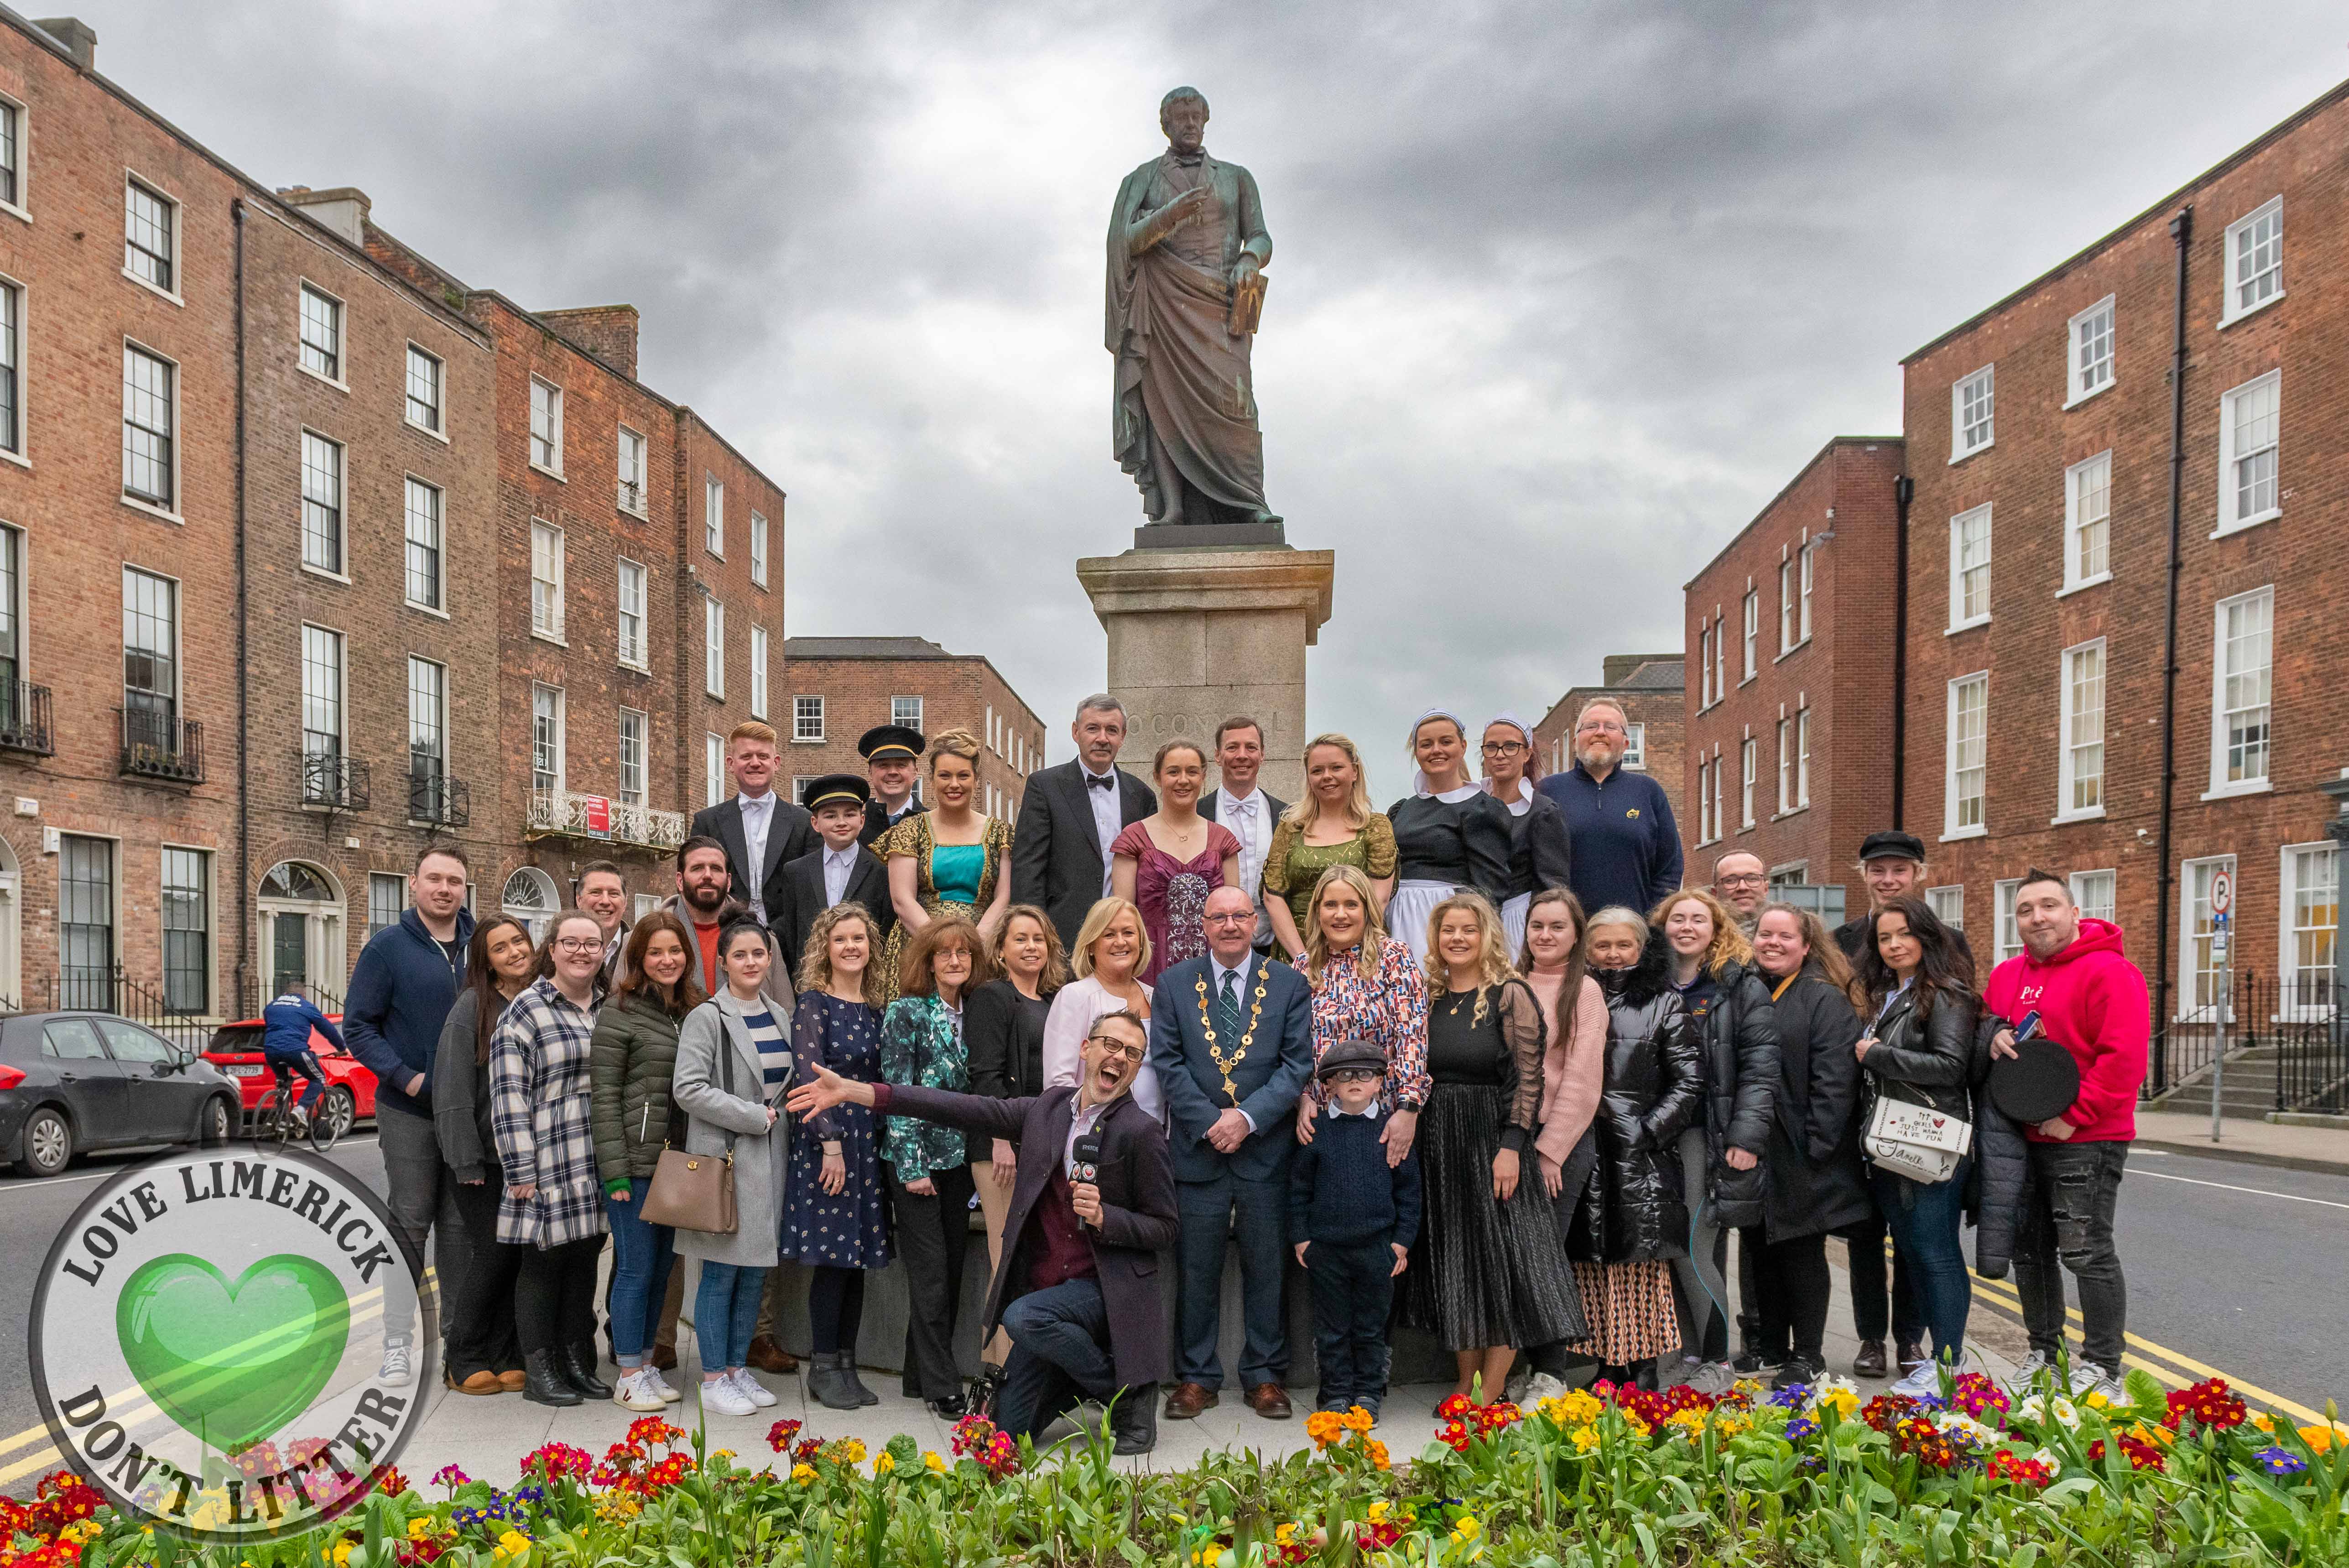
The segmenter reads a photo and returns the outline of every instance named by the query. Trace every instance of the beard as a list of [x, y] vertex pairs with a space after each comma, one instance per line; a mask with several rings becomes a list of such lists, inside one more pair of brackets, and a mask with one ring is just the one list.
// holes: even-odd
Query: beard
[[1623, 754], [1603, 746], [1594, 746], [1577, 752], [1577, 760], [1588, 769], [1605, 769], [1613, 768]]

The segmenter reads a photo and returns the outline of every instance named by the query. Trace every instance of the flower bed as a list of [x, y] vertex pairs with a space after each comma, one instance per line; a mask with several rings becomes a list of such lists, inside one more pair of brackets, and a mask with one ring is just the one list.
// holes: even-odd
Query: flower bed
[[1361, 1411], [1309, 1417], [1313, 1451], [1271, 1461], [1225, 1452], [1184, 1470], [1131, 1476], [1112, 1464], [1105, 1438], [1039, 1455], [974, 1417], [958, 1426], [947, 1457], [898, 1436], [877, 1453], [777, 1421], [765, 1463], [699, 1448], [659, 1416], [639, 1420], [601, 1457], [556, 1442], [524, 1457], [520, 1485], [502, 1491], [445, 1466], [420, 1493], [392, 1470], [337, 1531], [236, 1549], [189, 1547], [115, 1515], [66, 1471], [47, 1479], [31, 1504], [0, 1501], [0, 1568], [120, 1568], [130, 1563], [201, 1563], [211, 1568], [577, 1568], [660, 1563], [675, 1568], [1031, 1563], [1246, 1568], [1301, 1563], [1428, 1568], [1447, 1564], [1935, 1563], [2349, 1563], [2349, 1427], [2300, 1428], [2254, 1414], [2218, 1378], [2167, 1396], [2139, 1373], [2123, 1407], [2037, 1392], [2017, 1398], [1981, 1377], [1961, 1377], [1944, 1398], [1860, 1398], [1841, 1379], [1773, 1394], [1749, 1384], [1715, 1399], [1686, 1388], [1578, 1390], [1530, 1409], [1446, 1400], [1433, 1438], [1413, 1461], [1397, 1464]]

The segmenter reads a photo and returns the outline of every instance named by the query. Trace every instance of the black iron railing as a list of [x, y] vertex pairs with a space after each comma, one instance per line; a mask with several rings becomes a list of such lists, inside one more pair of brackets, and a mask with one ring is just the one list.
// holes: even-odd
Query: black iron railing
[[320, 751], [305, 751], [302, 756], [302, 799], [304, 806], [318, 806], [339, 811], [364, 811], [369, 807], [371, 791], [370, 770], [368, 763], [345, 755]]
[[0, 682], [0, 749], [47, 756], [54, 753], [51, 722], [51, 693], [48, 687], [22, 681]]
[[2245, 1089], [2271, 1084], [2273, 1109], [2285, 1111], [2341, 1111], [2349, 1094], [2349, 1045], [2336, 1022], [2335, 988], [2329, 975], [2283, 980], [2246, 970], [2236, 975], [2226, 1009], [2215, 999], [2156, 1029], [2142, 1097], [2152, 1100], [2209, 1078], [2223, 1039], [2228, 1060], [2224, 1081]]
[[213, 1026], [199, 1021], [206, 1007], [174, 1007], [162, 993], [129, 975], [122, 966], [67, 966], [51, 978], [48, 1001], [51, 1010], [105, 1012], [128, 1018], [184, 1049], [198, 1053], [208, 1047]]
[[470, 823], [470, 788], [468, 782], [443, 775], [411, 775], [409, 816], [410, 820], [450, 828], [463, 828]]
[[202, 782], [205, 775], [202, 725], [193, 719], [179, 719], [167, 713], [145, 708], [119, 708], [121, 744], [119, 768], [124, 775], [191, 784]]

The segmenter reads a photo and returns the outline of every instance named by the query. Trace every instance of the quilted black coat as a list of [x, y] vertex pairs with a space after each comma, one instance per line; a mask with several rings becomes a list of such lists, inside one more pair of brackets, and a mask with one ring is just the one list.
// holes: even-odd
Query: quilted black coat
[[1568, 1237], [1569, 1256], [1588, 1261], [1623, 1262], [1679, 1256], [1685, 1252], [1689, 1226], [1676, 1144], [1680, 1132], [1702, 1112], [1702, 1042], [1670, 978], [1670, 952], [1661, 939], [1653, 939], [1631, 971], [1591, 971], [1609, 1000], [1609, 1022], [1601, 1099], [1594, 1121], [1598, 1157]]
[[1808, 965], [1775, 999], [1775, 1014], [1780, 1042], [1780, 1090], [1773, 1109], [1769, 1150], [1764, 1161], [1764, 1228], [1771, 1243], [1836, 1230], [1869, 1218], [1876, 1211], [1865, 1180], [1858, 1143], [1857, 1107], [1860, 1070], [1852, 1047], [1861, 1035], [1861, 1020], [1847, 997]]
[[1717, 994], [1702, 1026], [1708, 1165], [1706, 1190], [1713, 1224], [1724, 1228], [1750, 1226], [1761, 1222], [1765, 1171], [1761, 1165], [1740, 1172], [1726, 1164], [1724, 1155], [1732, 1145], [1760, 1156], [1767, 1153], [1768, 1131], [1780, 1081], [1780, 1047], [1775, 1009], [1765, 980], [1757, 970], [1732, 962], [1716, 979]]
[[1976, 1027], [1971, 1056], [1975, 1110], [1975, 1140], [1968, 1200], [1970, 1214], [1976, 1225], [1976, 1271], [1987, 1279], [2005, 1279], [2025, 1223], [2033, 1191], [2028, 1143], [2022, 1129], [1997, 1109], [1987, 1089], [1991, 1039], [2010, 1025], [2006, 1019], [1984, 1008]]

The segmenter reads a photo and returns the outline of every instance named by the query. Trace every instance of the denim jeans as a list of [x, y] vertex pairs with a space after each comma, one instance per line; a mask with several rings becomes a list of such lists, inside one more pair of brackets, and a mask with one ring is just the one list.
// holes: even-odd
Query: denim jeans
[[1952, 1364], [1961, 1359], [1972, 1288], [1961, 1242], [1964, 1193], [1971, 1161], [1961, 1159], [1950, 1180], [1932, 1185], [1920, 1184], [1873, 1166], [1868, 1171], [1871, 1191], [1894, 1239], [1897, 1271], [1913, 1283], [1913, 1293], [1924, 1314], [1935, 1359]]
[[728, 1264], [703, 1260], [696, 1302], [696, 1328], [704, 1376], [746, 1365], [749, 1346], [754, 1332], [766, 1271], [765, 1267]]
[[2031, 1202], [2013, 1260], [2031, 1348], [2053, 1358], [2063, 1344], [2065, 1317], [2063, 1271], [2068, 1269], [2076, 1282], [2082, 1319], [2084, 1359], [2116, 1375], [2122, 1365], [2127, 1301], [2125, 1278], [2113, 1237], [2117, 1192], [2130, 1145], [2124, 1140], [2030, 1143]]
[[669, 1274], [675, 1262], [673, 1228], [647, 1223], [641, 1218], [650, 1179], [635, 1178], [628, 1202], [606, 1201], [606, 1212], [615, 1247], [607, 1305], [614, 1357], [619, 1366], [629, 1370], [640, 1366], [657, 1334]]
[[[1107, 1401], [1116, 1390], [1114, 1365], [1109, 1350], [1109, 1312], [1096, 1279], [1080, 1278], [1021, 1295], [1002, 1312], [1002, 1326], [1014, 1342], [998, 1403], [998, 1425], [1016, 1439], [1023, 1434], [1035, 1439], [1082, 1395]], [[1150, 1398], [1149, 1390], [1131, 1390], [1125, 1397]]]

